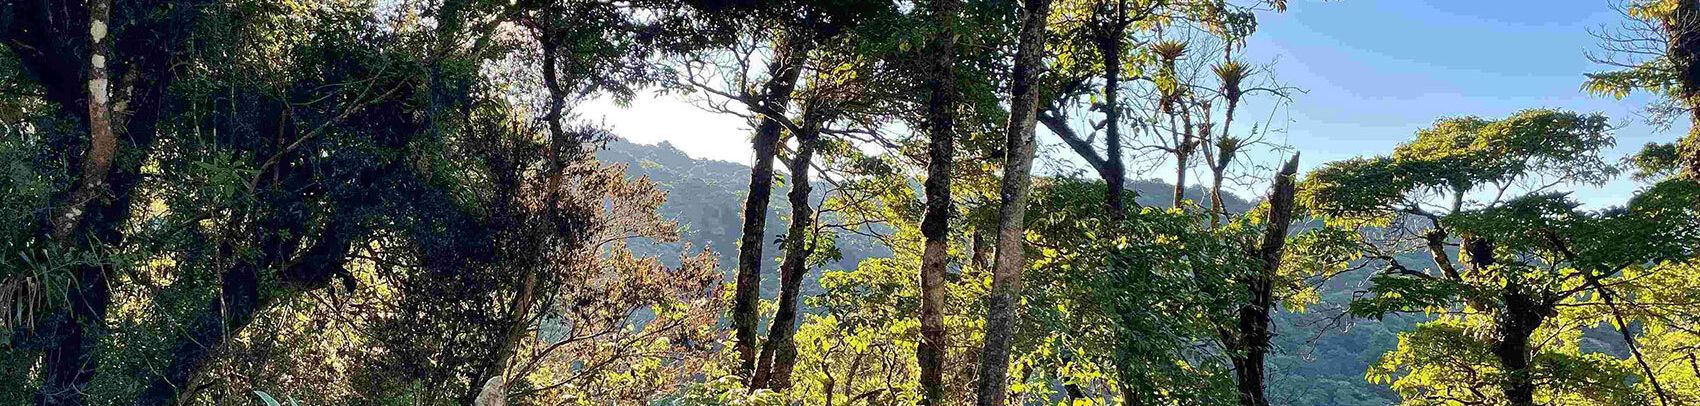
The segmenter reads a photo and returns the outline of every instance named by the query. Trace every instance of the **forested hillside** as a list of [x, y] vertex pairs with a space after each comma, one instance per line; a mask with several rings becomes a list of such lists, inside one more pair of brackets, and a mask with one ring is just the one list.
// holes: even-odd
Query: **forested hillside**
[[[1398, 400], [1391, 391], [1364, 381], [1363, 376], [1373, 362], [1396, 344], [1396, 334], [1409, 329], [1420, 317], [1397, 316], [1384, 320], [1333, 320], [1351, 299], [1351, 293], [1363, 289], [1367, 272], [1341, 276], [1321, 289], [1322, 301], [1315, 313], [1277, 312], [1275, 319], [1279, 334], [1274, 341], [1275, 353], [1271, 360], [1271, 397], [1285, 404], [1326, 406], [1383, 405]], [[735, 163], [691, 158], [670, 144], [642, 145], [614, 139], [597, 157], [604, 162], [627, 165], [627, 176], [649, 178], [669, 194], [661, 209], [662, 215], [679, 222], [683, 241], [695, 247], [707, 247], [721, 255], [721, 268], [731, 272], [739, 224], [738, 206], [749, 167]], [[890, 256], [890, 249], [868, 238], [857, 236], [839, 242], [843, 258], [812, 271], [804, 283], [804, 295], [819, 295], [819, 271], [851, 269], [861, 260]], [[1158, 206], [1173, 187], [1154, 180], [1131, 181], [1128, 187], [1141, 205]], [[781, 233], [783, 216], [790, 208], [783, 201], [769, 209], [769, 233]], [[1230, 211], [1241, 214], [1253, 205], [1233, 195], [1224, 198]], [[1190, 199], [1202, 200], [1208, 191], [1195, 187], [1187, 192]], [[662, 252], [679, 250], [680, 243], [655, 247]], [[763, 286], [776, 286], [778, 276], [769, 274]], [[776, 296], [775, 289], [762, 292], [770, 300]], [[763, 264], [770, 269], [778, 267], [777, 259]], [[768, 248], [778, 250], [777, 242]]]
[[[1532, 24], [1496, 25], [1461, 42], [1453, 32], [1397, 32], [1395, 21], [1331, 13], [1293, 33], [1314, 37], [1297, 47], [1265, 32], [1299, 9], [1336, 8], [1340, 3], [1255, 0], [0, 0], [0, 406], [331, 405], [979, 406], [1700, 405], [1700, 1], [1634, 0], [1590, 6], [1543, 2], [1509, 10]], [[1502, 109], [1437, 96], [1444, 88], [1418, 76], [1355, 77], [1358, 62], [1310, 52], [1351, 48], [1342, 33], [1403, 37], [1380, 48], [1444, 47], [1404, 66], [1454, 59], [1495, 60], [1519, 78], [1558, 68], [1574, 78], [1535, 99], [1506, 83], [1477, 83]], [[731, 136], [747, 163], [695, 159], [670, 143], [634, 145], [590, 106], [666, 110], [671, 102], [738, 123], [650, 113], [644, 117]], [[1549, 52], [1552, 48], [1498, 46], [1494, 39], [1607, 15], [1615, 24], [1591, 31], [1578, 65], [1513, 62], [1482, 51]], [[1314, 58], [1295, 70], [1309, 83], [1356, 86], [1329, 124], [1293, 131], [1307, 89], [1284, 81], [1275, 57], [1289, 53]], [[1645, 113], [1633, 118], [1542, 104], [1584, 97]], [[1421, 122], [1387, 123], [1397, 98], [1428, 100]]]

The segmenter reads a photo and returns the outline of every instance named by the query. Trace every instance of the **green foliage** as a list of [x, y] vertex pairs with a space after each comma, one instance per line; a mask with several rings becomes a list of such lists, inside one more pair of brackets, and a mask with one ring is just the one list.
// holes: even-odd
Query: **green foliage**
[[[1638, 60], [1613, 60], [1615, 65], [1622, 66], [1620, 70], [1588, 73], [1582, 89], [1591, 94], [1622, 99], [1633, 92], [1642, 91], [1662, 97], [1678, 97], [1677, 92], [1683, 88], [1678, 76], [1681, 66], [1668, 55], [1663, 54], [1664, 49], [1655, 49], [1634, 43], [1638, 41], [1647, 41], [1651, 43], [1662, 43], [1666, 39], [1646, 36], [1649, 32], [1644, 32], [1631, 36], [1608, 35], [1602, 38], [1605, 48], [1614, 52], [1631, 53]], [[1633, 0], [1622, 4], [1625, 16], [1654, 27], [1664, 24], [1673, 17], [1677, 0]]]
[[784, 400], [783, 395], [767, 389], [752, 391], [745, 387], [737, 377], [728, 376], [689, 386], [676, 398], [667, 400], [663, 404], [674, 406], [777, 406], [789, 404]]
[[1343, 228], [1323, 226], [1301, 231], [1288, 238], [1281, 260], [1281, 266], [1273, 282], [1275, 297], [1282, 298], [1281, 304], [1291, 311], [1302, 312], [1308, 306], [1322, 301], [1317, 282], [1351, 270], [1354, 264], [1361, 259], [1361, 248], [1355, 231]]
[[[1484, 323], [1466, 318], [1444, 317], [1438, 320], [1420, 324], [1415, 330], [1401, 334], [1398, 349], [1385, 355], [1365, 377], [1373, 383], [1389, 384], [1404, 398], [1407, 405], [1444, 405], [1505, 402], [1498, 385], [1512, 372], [1499, 367], [1492, 350], [1491, 333], [1482, 330]], [[1638, 391], [1629, 383], [1635, 380], [1636, 373], [1626, 361], [1599, 353], [1583, 354], [1578, 350], [1579, 330], [1556, 334], [1531, 360], [1530, 374], [1542, 390], [1536, 396], [1543, 404], [1566, 405], [1623, 405], [1644, 404], [1649, 401], [1645, 392]]]
[[[932, 26], [923, 3], [840, 0], [727, 1], [383, 2], [244, 0], [202, 4], [114, 1], [115, 77], [118, 152], [99, 183], [83, 178], [91, 137], [85, 65], [89, 3], [43, 0], [0, 4], [0, 303], [0, 403], [146, 404], [321, 404], [446, 405], [487, 394], [514, 404], [812, 405], [907, 404], [920, 401], [917, 356], [922, 199], [917, 190], [928, 144], [908, 130], [928, 126], [920, 65], [937, 59], [925, 42], [943, 32], [956, 40], [957, 132], [947, 255], [945, 404], [966, 403], [973, 396], [1002, 176], [1008, 59], [1019, 17], [1005, 0], [968, 0], [954, 26]], [[1601, 185], [1620, 170], [1602, 156], [1613, 144], [1604, 116], [1538, 108], [1494, 120], [1470, 116], [1441, 119], [1386, 155], [1328, 163], [1306, 177], [1297, 197], [1305, 211], [1271, 275], [1257, 251], [1269, 207], [1226, 198], [1227, 221], [1193, 207], [1105, 213], [1105, 184], [1065, 175], [1037, 177], [1023, 241], [1028, 252], [1010, 386], [1018, 403], [1208, 405], [1235, 403], [1235, 327], [1265, 292], [1276, 305], [1270, 392], [1293, 404], [1380, 405], [1396, 395], [1411, 406], [1507, 403], [1506, 388], [1532, 381], [1539, 404], [1700, 404], [1694, 320], [1700, 319], [1700, 182], [1672, 178], [1686, 144], [1652, 144], [1626, 161], [1648, 185], [1623, 206], [1590, 211], [1555, 187]], [[772, 117], [821, 119], [819, 221], [808, 237], [811, 251], [792, 387], [749, 390], [720, 323], [728, 297], [716, 253], [730, 261], [746, 168], [633, 147], [573, 115], [578, 103], [604, 96], [625, 105], [651, 84], [686, 85], [675, 59], [708, 56], [736, 75], [720, 96], [746, 105], [763, 73], [753, 70], [775, 38], [809, 44], [799, 89]], [[1245, 81], [1262, 74], [1234, 54], [1258, 27], [1257, 8], [1285, 9], [1285, 1], [1057, 1], [1042, 87], [1047, 110], [1108, 112], [1093, 87], [1111, 67], [1121, 70], [1123, 95], [1148, 99], [1116, 106], [1134, 128], [1161, 128], [1161, 113], [1209, 131], [1211, 103], [1269, 89]], [[1590, 74], [1585, 91], [1622, 98], [1635, 90], [1673, 95], [1677, 62], [1657, 56], [1621, 71]], [[1313, 337], [1301, 311], [1335, 305], [1376, 322]], [[1663, 23], [1675, 1], [1631, 2], [1630, 17]], [[1225, 132], [1194, 147], [1237, 152], [1257, 141]], [[1126, 199], [1150, 204], [1168, 185], [1135, 180]], [[1330, 277], [1369, 281], [1362, 292]], [[88, 203], [73, 199], [82, 186], [95, 188]], [[71, 217], [70, 238], [54, 230]], [[1220, 89], [1195, 83], [1213, 75]], [[1613, 332], [1629, 340], [1601, 344]]]
[[1632, 176], [1637, 180], [1652, 180], [1661, 179], [1675, 175], [1678, 171], [1680, 158], [1677, 145], [1669, 143], [1648, 143], [1642, 149], [1632, 156], [1625, 158], [1626, 163], [1635, 171]]
[[1198, 337], [1209, 337], [1220, 321], [1212, 318], [1229, 313], [1243, 292], [1221, 286], [1250, 265], [1238, 242], [1245, 237], [1209, 230], [1201, 213], [1144, 209], [1117, 223], [1102, 215], [1103, 184], [1060, 177], [1035, 189], [1028, 238], [1034, 248], [1025, 293], [1034, 336], [1021, 340], [1036, 366], [1051, 365], [1039, 371], [1093, 390], [1100, 401], [1111, 402], [1127, 389], [1149, 400], [1166, 404], [1210, 403], [1233, 399], [1231, 372], [1223, 368], [1214, 355], [1194, 344]]
[[[1612, 144], [1602, 117], [1547, 110], [1528, 110], [1498, 121], [1473, 118], [1446, 119], [1418, 132], [1416, 139], [1399, 146], [1390, 157], [1363, 158], [1327, 165], [1308, 176], [1299, 197], [1303, 205], [1335, 225], [1356, 227], [1362, 255], [1383, 267], [1366, 294], [1349, 306], [1352, 315], [1379, 319], [1395, 313], [1418, 312], [1442, 316], [1400, 336], [1399, 344], [1365, 376], [1373, 382], [1391, 384], [1407, 404], [1506, 403], [1504, 388], [1532, 384], [1537, 402], [1556, 404], [1639, 404], [1649, 399], [1648, 386], [1628, 383], [1648, 378], [1634, 363], [1604, 354], [1580, 352], [1578, 342], [1585, 327], [1608, 321], [1627, 328], [1602, 314], [1568, 310], [1609, 305], [1615, 315], [1619, 303], [1603, 302], [1608, 294], [1619, 301], [1639, 302], [1609, 287], [1622, 282], [1643, 265], [1691, 257], [1700, 242], [1693, 234], [1700, 217], [1691, 181], [1665, 181], [1639, 193], [1624, 207], [1588, 212], [1565, 194], [1546, 189], [1559, 184], [1598, 184], [1618, 173], [1599, 153]], [[1432, 267], [1419, 267], [1407, 256], [1427, 254], [1438, 262]], [[1528, 363], [1527, 369], [1508, 368], [1509, 362]]]
[[1547, 177], [1567, 184], [1598, 184], [1617, 174], [1617, 169], [1605, 161], [1600, 153], [1613, 145], [1605, 117], [1552, 110], [1524, 110], [1504, 119], [1490, 121], [1472, 117], [1442, 119], [1432, 126], [1418, 131], [1415, 140], [1399, 145], [1389, 157], [1360, 158], [1330, 163], [1308, 175], [1300, 188], [1298, 199], [1301, 206], [1329, 219], [1364, 224], [1385, 225], [1401, 212], [1421, 202], [1421, 193], [1462, 194], [1484, 187], [1510, 187], [1525, 179]]

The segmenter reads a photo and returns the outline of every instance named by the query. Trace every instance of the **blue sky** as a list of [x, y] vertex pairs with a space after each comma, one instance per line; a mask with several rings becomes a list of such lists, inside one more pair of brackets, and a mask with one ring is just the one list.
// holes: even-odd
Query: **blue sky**
[[[1640, 96], [1622, 100], [1594, 97], [1580, 91], [1584, 73], [1605, 69], [1584, 58], [1598, 41], [1589, 33], [1620, 19], [1607, 0], [1498, 1], [1455, 0], [1413, 1], [1346, 0], [1342, 1], [1293, 0], [1287, 13], [1262, 13], [1258, 30], [1246, 48], [1248, 61], [1274, 64], [1274, 73], [1281, 82], [1304, 90], [1276, 119], [1285, 123], [1286, 133], [1270, 136], [1303, 152], [1306, 169], [1331, 160], [1384, 153], [1440, 117], [1462, 115], [1501, 117], [1526, 108], [1545, 107], [1606, 114], [1622, 127], [1615, 133], [1619, 146], [1610, 156], [1624, 156], [1648, 141], [1668, 141], [1677, 138], [1685, 128], [1660, 131], [1641, 123], [1638, 115], [1647, 100]], [[643, 144], [666, 140], [693, 156], [749, 163], [748, 129], [740, 119], [707, 113], [671, 97], [644, 97], [623, 109], [601, 101], [580, 108], [583, 118], [603, 121], [624, 137]], [[1597, 208], [1624, 201], [1638, 186], [1626, 179], [1601, 188], [1577, 190], [1575, 197]]]
[[[1674, 140], [1684, 128], [1659, 131], [1643, 123], [1639, 115], [1647, 99], [1639, 96], [1623, 100], [1590, 96], [1579, 89], [1585, 74], [1606, 68], [1589, 62], [1583, 53], [1596, 48], [1598, 40], [1589, 32], [1618, 22], [1621, 17], [1606, 0], [1514, 1], [1334, 1], [1296, 0], [1286, 14], [1260, 14], [1260, 29], [1246, 48], [1251, 61], [1276, 62], [1275, 74], [1284, 82], [1308, 91], [1295, 97], [1285, 140], [1306, 154], [1306, 168], [1330, 160], [1385, 152], [1440, 117], [1458, 115], [1501, 117], [1525, 108], [1544, 107], [1603, 113], [1622, 126], [1615, 132], [1619, 146], [1611, 156], [1627, 155], [1649, 141]], [[1593, 207], [1624, 201], [1636, 186], [1625, 179], [1602, 188], [1578, 190], [1576, 196]]]

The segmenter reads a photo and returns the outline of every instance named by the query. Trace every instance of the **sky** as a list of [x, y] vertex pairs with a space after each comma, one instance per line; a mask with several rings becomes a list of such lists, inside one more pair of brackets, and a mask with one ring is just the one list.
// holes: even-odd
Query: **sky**
[[[1608, 115], [1616, 125], [1617, 147], [1607, 155], [1613, 158], [1628, 155], [1649, 141], [1667, 142], [1678, 138], [1685, 128], [1657, 129], [1642, 123], [1641, 112], [1648, 99], [1637, 95], [1624, 100], [1592, 96], [1581, 91], [1584, 74], [1608, 69], [1587, 60], [1584, 53], [1597, 48], [1598, 41], [1591, 33], [1621, 20], [1609, 0], [1517, 0], [1343, 1], [1291, 0], [1287, 13], [1260, 12], [1258, 30], [1248, 42], [1246, 61], [1271, 64], [1278, 81], [1301, 90], [1273, 119], [1285, 131], [1268, 137], [1302, 152], [1302, 168], [1310, 169], [1328, 161], [1386, 153], [1441, 117], [1471, 115], [1496, 119], [1526, 108], [1557, 108]], [[693, 157], [747, 163], [751, 161], [748, 125], [740, 118], [704, 111], [676, 96], [644, 95], [623, 108], [603, 99], [579, 107], [580, 117], [608, 125], [620, 136], [644, 145], [666, 141]], [[1624, 202], [1640, 185], [1623, 178], [1600, 188], [1579, 188], [1572, 196], [1595, 209]], [[1040, 143], [1061, 144], [1057, 139], [1041, 130]], [[1130, 176], [1137, 178], [1173, 178], [1168, 175]]]

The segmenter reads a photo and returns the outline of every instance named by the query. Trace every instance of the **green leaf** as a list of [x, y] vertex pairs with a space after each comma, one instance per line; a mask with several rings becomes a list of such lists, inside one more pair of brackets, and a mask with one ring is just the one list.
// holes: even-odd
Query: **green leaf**
[[263, 391], [257, 390], [253, 392], [268, 406], [282, 406], [274, 397]]

